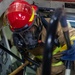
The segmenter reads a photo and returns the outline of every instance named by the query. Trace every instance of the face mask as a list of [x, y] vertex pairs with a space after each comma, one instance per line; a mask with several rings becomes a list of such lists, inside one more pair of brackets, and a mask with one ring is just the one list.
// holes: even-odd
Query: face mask
[[28, 49], [32, 49], [36, 47], [38, 43], [39, 37], [39, 35], [42, 29], [42, 28], [41, 24], [38, 28], [36, 25], [33, 25], [32, 27], [27, 30], [25, 30], [21, 32], [15, 33], [14, 31], [13, 36], [13, 40], [16, 47]]

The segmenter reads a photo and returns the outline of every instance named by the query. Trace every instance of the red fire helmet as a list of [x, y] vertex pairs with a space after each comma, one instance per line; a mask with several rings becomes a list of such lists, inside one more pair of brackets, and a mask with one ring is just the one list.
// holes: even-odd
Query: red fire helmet
[[34, 20], [35, 16], [35, 11], [37, 11], [38, 7], [34, 5], [32, 5], [27, 2], [22, 0], [21, 1], [17, 0], [19, 1], [15, 1], [11, 4], [10, 5], [7, 10], [7, 19], [9, 23], [10, 28], [13, 32], [14, 31], [18, 29], [22, 28], [28, 25], [29, 26], [31, 26]]

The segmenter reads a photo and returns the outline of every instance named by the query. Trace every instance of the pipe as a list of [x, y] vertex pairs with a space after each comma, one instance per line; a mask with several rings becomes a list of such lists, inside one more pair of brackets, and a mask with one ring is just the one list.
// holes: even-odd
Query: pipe
[[49, 24], [42, 15], [41, 17], [40, 17], [44, 27], [45, 27], [46, 31], [47, 29], [49, 25]]
[[43, 11], [50, 11], [48, 12], [52, 11], [51, 12], [56, 10], [53, 8], [41, 7], [39, 7], [39, 11], [45, 12]]
[[[62, 27], [63, 31], [63, 32], [65, 39], [67, 47], [67, 51], [68, 50], [71, 48], [71, 44], [69, 36], [69, 31], [67, 23], [66, 16], [64, 14], [60, 20], [61, 24], [63, 28]], [[66, 66], [65, 75], [70, 75], [71, 73], [71, 68], [70, 70], [72, 62], [73, 61], [65, 61]]]
[[[50, 21], [50, 24], [47, 31], [47, 35], [45, 43], [45, 46], [43, 60], [43, 64], [42, 75], [51, 75], [51, 69], [52, 55], [54, 43], [54, 40], [57, 28], [58, 24], [59, 19], [60, 20], [63, 30], [66, 41], [68, 48], [72, 47], [71, 46], [69, 37], [67, 24], [65, 14], [63, 11], [63, 9], [59, 9], [55, 10], [55, 12]], [[65, 30], [66, 28], [66, 32]], [[67, 33], [67, 37], [66, 35]]]
[[[51, 24], [51, 26], [49, 28], [50, 28], [50, 30], [48, 30], [48, 32], [47, 32], [46, 43], [45, 43], [44, 57], [43, 57], [43, 72], [42, 72], [42, 75], [51, 75], [51, 68], [50, 68], [51, 67], [51, 61], [52, 61], [52, 52], [53, 52], [53, 46], [54, 46], [54, 37], [55, 37], [55, 33], [57, 28], [57, 25], [55, 27], [53, 27], [54, 22], [53, 24]], [[58, 20], [54, 21], [56, 25], [58, 23]], [[52, 28], [52, 29], [51, 29]], [[54, 29], [55, 29], [55, 30]], [[53, 32], [52, 31], [53, 31]], [[53, 34], [52, 34], [53, 33]]]
[[9, 54], [15, 58], [19, 61], [23, 63], [25, 63], [21, 60], [23, 59], [21, 59], [14, 54], [10, 51], [0, 44], [0, 48]]
[[[10, 51], [0, 44], [0, 48], [15, 58], [19, 61], [23, 63], [24, 63], [24, 60], [21, 59]], [[25, 57], [25, 59], [26, 59], [30, 62], [37, 66], [39, 66], [39, 62], [38, 64], [37, 62], [33, 60], [28, 57]]]
[[[43, 67], [42, 71], [42, 75], [51, 75], [51, 68], [52, 54], [53, 50], [54, 42], [55, 35], [58, 23], [58, 19], [59, 21], [58, 16], [60, 16], [55, 13], [55, 15], [53, 15], [51, 19], [50, 24], [48, 27], [46, 41], [45, 42], [45, 46], [43, 60], [43, 66], [41, 67]], [[60, 14], [60, 13], [59, 12], [59, 14]]]
[[26, 57], [26, 59], [38, 67], [39, 67], [40, 63], [37, 62], [28, 57]]

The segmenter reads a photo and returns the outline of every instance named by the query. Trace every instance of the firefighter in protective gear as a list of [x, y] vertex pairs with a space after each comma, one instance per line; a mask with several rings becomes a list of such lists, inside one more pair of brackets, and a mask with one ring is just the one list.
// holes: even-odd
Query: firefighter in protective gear
[[[15, 33], [13, 38], [14, 38], [15, 46], [16, 45], [18, 47], [25, 47], [23, 46], [28, 47], [29, 47], [33, 46], [33, 50], [34, 48], [34, 44], [37, 44], [35, 42], [39, 40], [34, 40], [31, 38], [32, 36], [32, 34], [30, 33], [32, 31], [32, 29], [36, 28], [32, 26], [34, 25], [33, 24], [34, 22], [36, 17], [35, 13], [38, 9], [37, 6], [31, 5], [28, 3], [24, 1], [14, 1], [9, 7], [6, 14], [7, 16], [8, 21], [10, 29], [14, 32], [24, 32], [21, 34], [22, 38], [21, 39], [20, 35], [16, 34], [15, 36]], [[64, 71], [64, 67], [62, 62], [58, 60], [54, 60], [53, 61], [52, 68], [52, 75], [58, 75]], [[59, 52], [60, 48], [58, 48], [54, 50], [54, 55], [53, 53], [54, 57], [53, 60], [54, 59], [55, 57], [58, 58], [57, 53]], [[44, 39], [43, 38], [45, 38], [45, 36], [44, 36], [45, 34], [43, 30], [42, 33], [42, 34], [44, 37], [43, 36], [42, 39], [42, 42], [44, 42]], [[40, 71], [42, 70], [37, 69], [37, 75], [39, 75], [42, 73]], [[29, 39], [28, 37], [30, 37], [30, 40]], [[37, 30], [39, 30], [38, 28]], [[26, 30], [27, 30], [28, 30], [27, 32]], [[29, 31], [29, 30], [31, 31], [30, 32]], [[16, 37], [15, 39], [14, 37]], [[37, 37], [36, 39], [38, 39]], [[41, 52], [40, 54], [42, 54]], [[39, 72], [40, 74], [38, 74]], [[25, 40], [22, 40], [23, 39]]]
[[[25, 47], [28, 48], [26, 47], [30, 48], [29, 47], [34, 49], [34, 45], [38, 43], [34, 43], [39, 40], [33, 40], [33, 38], [31, 32], [35, 27], [33, 27], [33, 23], [34, 23], [36, 17], [35, 13], [38, 9], [37, 6], [31, 5], [25, 1], [14, 1], [9, 7], [7, 10], [7, 13], [6, 14], [10, 29], [11, 29], [11, 32], [12, 30], [14, 34], [13, 37], [14, 42], [15, 46], [19, 47], [18, 48], [22, 47], [21, 48]], [[61, 62], [57, 63], [59, 62], [56, 63], [52, 62], [55, 64], [51, 65], [55, 68], [56, 67], [57, 69], [57, 66], [61, 66], [63, 63]], [[56, 73], [56, 70], [53, 69], [53, 74]], [[43, 41], [44, 43], [43, 39], [44, 41], [43, 37], [44, 39], [45, 37], [46, 36], [42, 37], [42, 43]], [[37, 37], [39, 36], [36, 36], [36, 39], [39, 39]], [[63, 69], [64, 68], [62, 65], [62, 71]], [[36, 29], [39, 30], [41, 28]], [[60, 73], [61, 71], [57, 72]], [[42, 31], [43, 33], [45, 32], [43, 31]], [[23, 32], [22, 33], [22, 34], [19, 33]], [[35, 50], [34, 50], [35, 52], [37, 51]], [[54, 53], [55, 54], [58, 52]], [[36, 31], [38, 32], [40, 31]], [[40, 51], [42, 52], [44, 51]], [[43, 53], [39, 53], [41, 54]]]

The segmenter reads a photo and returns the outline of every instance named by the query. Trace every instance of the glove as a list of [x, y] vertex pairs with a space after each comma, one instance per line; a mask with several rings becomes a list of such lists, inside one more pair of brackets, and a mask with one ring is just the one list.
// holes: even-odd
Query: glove
[[75, 41], [74, 43], [71, 47], [71, 49], [67, 50], [62, 52], [63, 56], [62, 54], [61, 60], [65, 60], [74, 61], [75, 59]]

